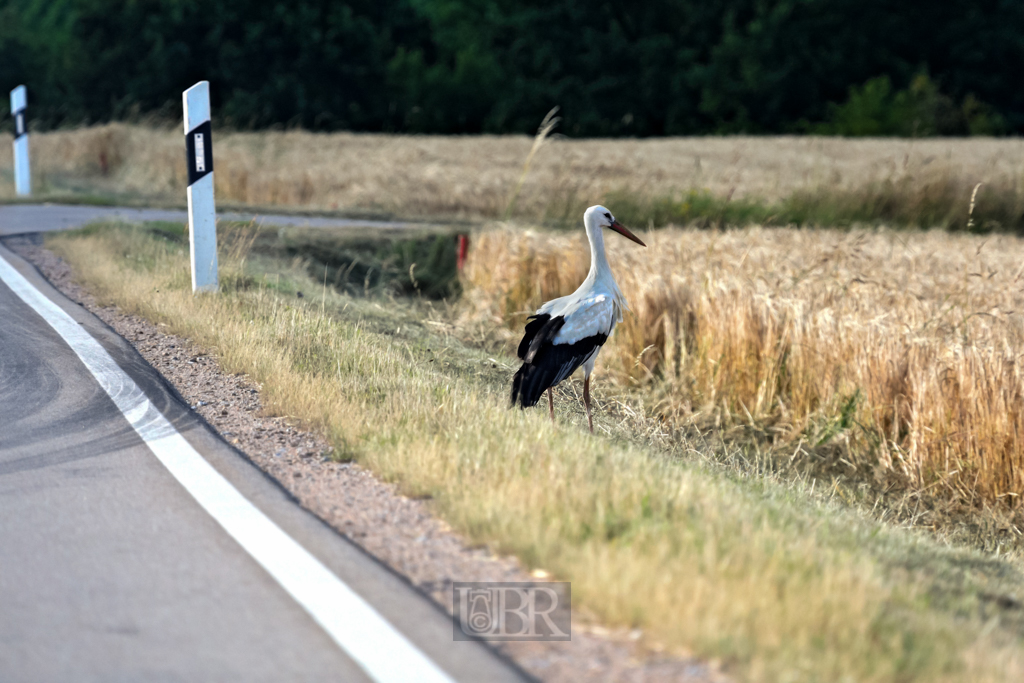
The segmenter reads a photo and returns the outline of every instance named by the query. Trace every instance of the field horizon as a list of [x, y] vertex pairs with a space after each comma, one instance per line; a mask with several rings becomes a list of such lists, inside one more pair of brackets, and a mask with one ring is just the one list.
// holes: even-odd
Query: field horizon
[[[560, 139], [556, 127], [551, 135], [455, 136], [360, 133], [313, 133], [300, 130], [252, 132], [214, 131], [216, 193], [222, 204], [339, 212], [369, 212], [411, 217], [487, 220], [506, 218], [558, 226], [577, 225], [586, 206], [604, 202], [635, 227], [678, 225], [790, 224], [830, 226], [860, 223], [1005, 231], [1024, 227], [1024, 140], [1017, 138], [847, 138], [808, 136], [745, 136], [625, 139]], [[35, 189], [39, 198], [69, 196], [181, 203], [184, 197], [185, 167], [182, 137], [177, 127], [116, 123], [31, 134]], [[0, 200], [14, 198], [9, 170], [0, 171]], [[0, 135], [0, 168], [9, 169], [11, 150]]]

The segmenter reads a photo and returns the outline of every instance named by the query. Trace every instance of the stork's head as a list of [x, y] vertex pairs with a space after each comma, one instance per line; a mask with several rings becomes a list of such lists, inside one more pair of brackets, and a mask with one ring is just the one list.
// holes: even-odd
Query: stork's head
[[617, 222], [609, 210], [598, 204], [587, 209], [584, 217], [585, 225], [590, 229], [610, 228], [618, 233], [639, 244], [646, 247], [645, 243], [642, 241], [626, 228]]

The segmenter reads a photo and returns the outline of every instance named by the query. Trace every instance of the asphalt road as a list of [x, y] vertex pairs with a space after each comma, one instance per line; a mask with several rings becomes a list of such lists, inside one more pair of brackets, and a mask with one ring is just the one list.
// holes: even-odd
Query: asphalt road
[[[311, 515], [193, 414], [163, 378], [108, 326], [57, 292], [33, 267], [0, 246], [0, 362], [0, 681], [349, 681], [390, 680], [519, 681], [525, 676], [480, 643], [453, 641], [451, 618], [401, 579]], [[165, 453], [168, 442], [197, 454], [191, 470], [207, 469], [242, 496], [228, 506], [179, 471]], [[240, 518], [248, 504], [286, 539], [259, 554], [268, 529]], [[369, 610], [329, 610], [329, 597], [348, 590]], [[414, 674], [387, 674], [390, 664], [412, 662]], [[310, 555], [292, 568], [288, 552]], [[24, 290], [32, 290], [45, 305], [24, 300]], [[309, 561], [325, 570], [322, 577], [309, 570]], [[149, 405], [144, 419], [134, 405]], [[110, 367], [96, 369], [101, 355]], [[65, 317], [64, 328], [50, 320]], [[96, 347], [83, 355], [81, 345]]]
[[[0, 205], [0, 237], [18, 234], [74, 229], [99, 220], [118, 220], [128, 222], [163, 221], [187, 222], [187, 212], [182, 210], [148, 209], [78, 205], [24, 204]], [[386, 228], [395, 229], [425, 227], [425, 224], [403, 222], [285, 215], [219, 212], [217, 217], [222, 220], [247, 222], [254, 220], [259, 224], [287, 227], [311, 227], [315, 228], [352, 227]]]

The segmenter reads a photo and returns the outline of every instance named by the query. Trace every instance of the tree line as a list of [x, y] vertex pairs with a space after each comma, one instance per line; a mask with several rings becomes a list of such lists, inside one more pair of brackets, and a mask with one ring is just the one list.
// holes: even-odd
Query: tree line
[[854, 135], [1018, 134], [1024, 131], [1024, 90], [1017, 82], [1024, 60], [1024, 4], [1016, 0], [703, 0], [647, 0], [638, 3], [565, 0], [107, 0], [0, 0], [0, 88], [29, 85], [31, 119], [36, 128], [148, 117], [180, 118], [180, 92], [198, 80], [209, 79], [218, 123], [244, 129], [281, 126], [313, 129], [439, 133], [532, 132], [549, 109], [560, 106], [561, 133], [571, 136], [642, 136], [720, 133], [828, 133]]

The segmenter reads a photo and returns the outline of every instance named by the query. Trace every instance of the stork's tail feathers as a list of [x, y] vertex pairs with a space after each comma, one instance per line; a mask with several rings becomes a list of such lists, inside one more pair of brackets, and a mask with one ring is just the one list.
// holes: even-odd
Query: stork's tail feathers
[[556, 385], [567, 378], [578, 368], [594, 355], [607, 338], [606, 334], [598, 334], [586, 338], [572, 344], [549, 345], [542, 347], [536, 355], [527, 354], [527, 358], [514, 376], [511, 397], [512, 405], [518, 404], [523, 408], [536, 405], [547, 389]]
[[541, 367], [528, 363], [524, 363], [515, 374], [512, 382], [511, 403], [514, 406], [518, 404], [520, 408], [532, 407], [537, 404], [546, 389], [552, 386], [553, 373]]
[[524, 336], [518, 348], [518, 357], [525, 361], [513, 378], [511, 402], [514, 407], [518, 402], [521, 408], [531, 407], [537, 404], [546, 389], [552, 386], [555, 375], [550, 369], [546, 370], [533, 362], [541, 348], [552, 340], [564, 323], [564, 319], [559, 317], [552, 320], [549, 314], [540, 314], [529, 317]]

